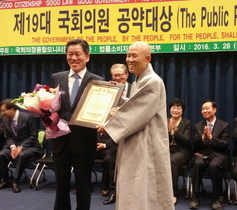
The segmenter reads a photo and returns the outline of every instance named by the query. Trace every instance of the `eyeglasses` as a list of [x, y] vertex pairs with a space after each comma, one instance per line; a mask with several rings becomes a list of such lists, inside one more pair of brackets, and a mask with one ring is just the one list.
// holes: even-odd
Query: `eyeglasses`
[[117, 77], [122, 77], [126, 74], [113, 74], [112, 76], [116, 78]]
[[180, 107], [171, 107], [171, 110], [175, 110], [180, 111], [183, 109]]

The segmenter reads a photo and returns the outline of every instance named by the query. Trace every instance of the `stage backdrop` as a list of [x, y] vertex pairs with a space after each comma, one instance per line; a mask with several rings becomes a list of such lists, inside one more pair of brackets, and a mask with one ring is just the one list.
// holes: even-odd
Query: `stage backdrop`
[[[237, 52], [218, 52], [214, 53], [196, 53], [164, 54], [152, 54], [152, 63], [156, 72], [164, 81], [167, 92], [167, 103], [175, 97], [179, 97], [185, 100], [187, 107], [183, 117], [190, 119], [194, 123], [202, 119], [201, 112], [201, 105], [203, 101], [208, 99], [215, 100], [218, 106], [217, 116], [233, 124], [234, 117], [237, 116]], [[0, 77], [1, 81], [0, 88], [0, 97], [1, 99], [18, 97], [22, 92], [31, 92], [36, 83], [49, 84], [50, 77], [52, 73], [68, 69], [65, 57], [65, 55], [42, 55], [28, 56], [0, 56]], [[110, 67], [115, 63], [125, 63], [125, 59], [126, 55], [92, 55], [87, 67], [90, 71], [102, 76], [107, 80], [111, 80], [110, 71]], [[130, 75], [129, 79], [131, 83], [134, 79], [134, 75]]]
[[[152, 48], [152, 63], [156, 72], [164, 81], [167, 92], [167, 103], [175, 97], [179, 97], [185, 100], [187, 106], [184, 117], [195, 123], [203, 118], [200, 113], [202, 101], [210, 99], [217, 101], [217, 116], [233, 125], [233, 120], [237, 113], [237, 26], [237, 5], [236, 0], [182, 0], [70, 0], [25, 0], [21, 1], [0, 1], [0, 32], [0, 99], [17, 97], [23, 92], [31, 92], [36, 83], [48, 84], [52, 73], [69, 69], [65, 60], [64, 48], [65, 43], [71, 39], [78, 38], [86, 39], [91, 47], [91, 59], [87, 66], [89, 70], [102, 76], [107, 80], [111, 79], [109, 69], [115, 63], [125, 63], [125, 55], [129, 44], [140, 40], [148, 42]], [[129, 76], [130, 83], [134, 80], [134, 76]]]

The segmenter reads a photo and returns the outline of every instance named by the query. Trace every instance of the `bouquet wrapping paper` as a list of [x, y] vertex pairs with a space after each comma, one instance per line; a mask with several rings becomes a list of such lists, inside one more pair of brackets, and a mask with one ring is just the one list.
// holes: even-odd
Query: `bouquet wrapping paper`
[[53, 89], [45, 85], [36, 84], [34, 91], [31, 93], [22, 93], [20, 97], [16, 99], [13, 100], [14, 103], [22, 109], [27, 112], [31, 115], [37, 117], [41, 117], [43, 123], [46, 128], [46, 138], [49, 139], [55, 138], [70, 133], [71, 131], [68, 125], [67, 121], [66, 121], [58, 117], [57, 111], [60, 109], [60, 102], [61, 92], [59, 91], [59, 87]]

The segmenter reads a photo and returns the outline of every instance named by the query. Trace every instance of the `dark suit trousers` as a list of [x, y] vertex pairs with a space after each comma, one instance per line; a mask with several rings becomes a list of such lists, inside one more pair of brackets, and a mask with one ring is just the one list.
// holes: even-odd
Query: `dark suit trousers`
[[179, 171], [180, 167], [186, 164], [187, 164], [187, 159], [186, 161], [185, 157], [182, 152], [178, 151], [172, 154], [170, 154], [171, 162], [172, 179], [173, 185], [173, 191], [174, 197], [178, 197], [179, 192], [178, 185]]
[[70, 197], [70, 190], [71, 170], [71, 166], [75, 167], [74, 168], [75, 179], [76, 187], [77, 210], [90, 210], [91, 192], [91, 174], [94, 157], [94, 153], [84, 154], [74, 154], [71, 149], [68, 141], [66, 141], [64, 146], [62, 150], [58, 153], [53, 153], [53, 157], [55, 166], [55, 175], [57, 184], [56, 191], [56, 196], [54, 210], [71, 210]]
[[[32, 157], [39, 156], [39, 154], [31, 150], [35, 150], [35, 148], [29, 148], [24, 150], [20, 153], [16, 159], [12, 159], [12, 158], [10, 154], [10, 149], [5, 149], [4, 147], [4, 149], [0, 151], [0, 178], [7, 179], [8, 179], [8, 169], [7, 167], [10, 161], [13, 161], [16, 165], [15, 174], [14, 172], [14, 177], [13, 177], [16, 182], [19, 182], [20, 178], [21, 178], [22, 174], [28, 163], [28, 159]], [[1, 177], [2, 176], [4, 177]]]
[[222, 175], [224, 171], [223, 162], [220, 158], [216, 157], [211, 158], [210, 160], [206, 160], [198, 156], [194, 156], [192, 163], [192, 170], [191, 168], [192, 174], [192, 180], [193, 190], [195, 194], [199, 194], [201, 182], [202, 182], [202, 180], [203, 174], [206, 170], [209, 175], [212, 182], [212, 186], [213, 194], [214, 198], [216, 198], [223, 195], [222, 183], [223, 179], [223, 175]]
[[95, 155], [95, 159], [100, 159], [102, 160], [103, 172], [102, 176], [101, 185], [102, 190], [109, 190], [110, 176], [110, 163], [111, 165], [110, 150], [107, 148], [104, 149], [96, 151]]

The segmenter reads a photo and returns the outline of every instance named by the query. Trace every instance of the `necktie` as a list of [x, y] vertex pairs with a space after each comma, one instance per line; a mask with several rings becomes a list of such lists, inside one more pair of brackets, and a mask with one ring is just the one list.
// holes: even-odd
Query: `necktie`
[[210, 131], [211, 133], [212, 131], [212, 124], [210, 123], [209, 122], [208, 127]]
[[72, 87], [71, 96], [71, 100], [70, 98], [71, 106], [73, 104], [78, 91], [79, 85], [79, 77], [81, 77], [77, 74], [72, 75], [75, 77], [75, 80]]
[[17, 128], [16, 121], [14, 120], [12, 120], [12, 129], [15, 135], [17, 134]]

